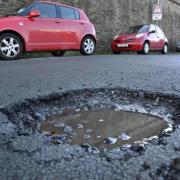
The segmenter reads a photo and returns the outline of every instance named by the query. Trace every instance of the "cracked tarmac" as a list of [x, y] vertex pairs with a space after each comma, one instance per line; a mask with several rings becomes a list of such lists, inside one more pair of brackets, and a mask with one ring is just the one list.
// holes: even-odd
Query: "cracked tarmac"
[[[179, 69], [180, 63], [177, 55], [157, 56], [159, 55], [145, 56], [121, 55], [123, 56], [98, 56], [83, 58], [85, 57], [66, 57], [61, 59], [53, 58], [15, 61], [11, 62], [0, 62], [0, 67], [1, 97], [0, 101], [1, 111], [7, 114], [9, 118], [0, 112], [0, 179], [83, 179], [147, 179], [178, 179], [180, 174], [179, 165], [180, 150], [179, 103]], [[152, 102], [156, 102], [157, 98], [167, 94], [166, 98], [171, 105], [168, 109], [171, 113], [176, 112], [174, 117], [175, 129], [170, 135], [168, 134], [158, 139], [152, 140], [150, 144], [145, 146], [135, 145], [131, 148], [123, 149], [118, 148], [108, 151], [102, 151], [99, 153], [95, 151], [87, 152], [87, 147], [82, 147], [77, 145], [59, 144], [52, 144], [50, 138], [41, 133], [32, 131], [36, 124], [26, 131], [24, 131], [24, 126], [32, 123], [33, 119], [18, 115], [14, 112], [21, 110], [23, 113], [36, 112], [38, 108], [33, 109], [33, 107], [38, 107], [38, 103], [41, 105], [43, 101], [35, 100], [45, 98], [47, 102], [52, 100], [52, 97], [59, 96], [64, 91], [88, 88], [85, 94], [90, 95], [100, 87], [107, 87], [98, 90], [101, 97], [106, 99], [110, 96], [101, 96], [106, 88], [107, 93], [113, 90], [108, 86], [115, 87], [123, 87], [126, 89], [133, 89], [133, 95], [138, 97], [143, 101], [146, 95], [143, 91], [157, 94]], [[39, 110], [35, 117], [41, 121], [43, 120], [42, 114], [49, 113], [49, 108], [46, 112], [46, 105], [41, 107], [44, 111]], [[73, 103], [74, 98], [70, 98], [69, 104]], [[71, 95], [76, 95], [75, 91], [70, 91]], [[175, 111], [171, 109], [172, 105], [176, 106]], [[51, 108], [52, 113], [58, 110]], [[61, 102], [66, 103], [67, 95], [66, 98]], [[107, 106], [112, 108], [112, 103]], [[92, 105], [94, 101], [89, 101]], [[128, 66], [133, 63], [134, 66]], [[30, 106], [34, 103], [36, 106]], [[156, 93], [161, 91], [161, 94]], [[49, 94], [53, 95], [47, 96]]]

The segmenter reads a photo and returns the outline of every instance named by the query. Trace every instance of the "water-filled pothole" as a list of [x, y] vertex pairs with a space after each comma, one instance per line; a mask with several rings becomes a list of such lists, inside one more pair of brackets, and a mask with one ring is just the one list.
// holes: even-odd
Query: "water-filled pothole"
[[125, 144], [130, 144], [137, 141], [141, 141], [145, 139], [153, 136], [158, 135], [167, 127], [167, 123], [162, 119], [158, 117], [146, 114], [125, 111], [103, 110], [93, 110], [91, 111], [81, 111], [77, 112], [73, 111], [66, 111], [61, 114], [54, 115], [48, 116], [44, 122], [42, 123], [40, 128], [43, 133], [48, 133], [52, 136], [59, 136], [59, 138], [67, 141], [71, 144], [82, 144], [86, 143], [99, 148], [100, 149], [105, 149], [103, 148], [111, 149], [116, 147], [120, 147]]

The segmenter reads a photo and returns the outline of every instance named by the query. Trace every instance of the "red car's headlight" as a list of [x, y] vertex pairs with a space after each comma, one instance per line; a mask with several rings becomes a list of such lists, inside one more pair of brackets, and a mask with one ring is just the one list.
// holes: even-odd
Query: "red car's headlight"
[[113, 39], [114, 40], [116, 40], [119, 36], [120, 35], [116, 35]]

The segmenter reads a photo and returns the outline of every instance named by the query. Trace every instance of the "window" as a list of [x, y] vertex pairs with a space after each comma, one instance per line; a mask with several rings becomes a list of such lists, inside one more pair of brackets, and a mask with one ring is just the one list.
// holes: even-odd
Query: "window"
[[39, 3], [35, 5], [34, 5], [31, 10], [31, 11], [34, 10], [39, 10], [41, 15], [39, 16], [42, 18], [56, 18], [57, 16], [56, 9], [55, 5], [43, 3]]
[[80, 18], [80, 15], [78, 10], [75, 10], [75, 15], [77, 20], [81, 19]]
[[23, 16], [25, 12], [33, 6], [33, 4], [31, 3], [30, 3], [26, 4], [26, 5], [22, 7], [17, 10], [15, 10], [17, 11], [13, 14]]
[[138, 33], [144, 33], [148, 32], [148, 30], [149, 26], [147, 25], [144, 26], [138, 30]]
[[156, 29], [154, 25], [151, 25], [150, 28], [149, 32], [155, 31], [156, 33]]
[[136, 26], [130, 27], [126, 33], [130, 34], [133, 33], [143, 33], [148, 32], [148, 30], [149, 26], [147, 25], [143, 25], [145, 26]]
[[60, 6], [61, 17], [64, 19], [76, 19], [76, 15], [74, 9], [66, 7]]
[[164, 38], [164, 36], [165, 36], [163, 31], [157, 26], [156, 25], [157, 32], [160, 38]]

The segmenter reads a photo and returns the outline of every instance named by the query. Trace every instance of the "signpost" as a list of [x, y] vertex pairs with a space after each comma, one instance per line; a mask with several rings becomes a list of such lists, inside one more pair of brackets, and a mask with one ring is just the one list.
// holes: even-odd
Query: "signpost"
[[154, 4], [153, 6], [153, 10], [152, 19], [153, 21], [157, 21], [162, 20], [162, 10], [160, 4], [158, 3], [159, 4]]

